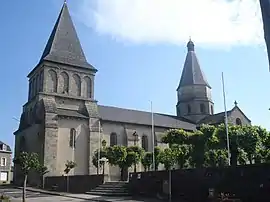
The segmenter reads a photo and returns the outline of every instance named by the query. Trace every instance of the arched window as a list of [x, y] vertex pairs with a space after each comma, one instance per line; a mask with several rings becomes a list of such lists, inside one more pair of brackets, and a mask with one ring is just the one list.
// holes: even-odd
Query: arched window
[[81, 96], [81, 81], [80, 77], [76, 74], [73, 75], [74, 87], [74, 95], [77, 96]]
[[76, 146], [76, 131], [73, 127], [71, 130], [70, 128], [70, 138], [69, 145], [71, 148], [75, 148]]
[[200, 104], [200, 111], [201, 113], [205, 113], [205, 105], [204, 104]]
[[213, 104], [212, 106], [211, 104], [211, 114], [214, 114]]
[[188, 103], [187, 108], [188, 114], [192, 113], [191, 112], [191, 107]]
[[57, 82], [58, 84], [57, 79], [57, 73], [53, 70], [49, 70], [48, 83], [48, 90], [49, 92], [53, 92], [56, 93], [57, 91]]
[[110, 139], [110, 146], [118, 145], [117, 144], [117, 134], [113, 132], [112, 134], [111, 132]]
[[241, 119], [237, 118], [236, 121], [236, 125], [238, 125], [242, 126], [242, 124]]
[[60, 87], [60, 93], [67, 94], [69, 93], [69, 77], [67, 73], [66, 72], [62, 72], [60, 75], [59, 81]]
[[143, 135], [142, 138], [142, 148], [145, 150], [143, 151], [148, 151], [148, 137], [145, 135]]
[[93, 97], [92, 96], [92, 83], [91, 79], [87, 76], [85, 78], [84, 76], [83, 87], [83, 96], [89, 98]]

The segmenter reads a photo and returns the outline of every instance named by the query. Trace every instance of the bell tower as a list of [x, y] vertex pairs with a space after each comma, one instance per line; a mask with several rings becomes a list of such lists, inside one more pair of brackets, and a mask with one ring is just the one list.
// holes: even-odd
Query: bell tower
[[187, 53], [181, 77], [180, 82], [177, 89], [177, 93], [178, 101], [176, 107], [177, 112], [177, 116], [180, 116], [188, 119], [194, 122], [197, 122], [203, 118], [214, 113], [214, 104], [211, 97], [211, 87], [207, 81], [205, 76], [203, 72], [200, 67], [195, 51], [194, 44], [190, 39], [187, 45]]

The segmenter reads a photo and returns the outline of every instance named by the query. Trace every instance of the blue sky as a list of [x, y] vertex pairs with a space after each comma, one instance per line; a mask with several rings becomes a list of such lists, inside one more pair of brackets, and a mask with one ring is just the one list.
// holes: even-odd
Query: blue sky
[[[127, 4], [127, 0], [116, 0], [105, 5], [103, 0], [90, 0], [74, 1], [69, 0], [68, 4], [80, 39], [88, 61], [98, 69], [95, 82], [95, 96], [100, 104], [143, 110], [150, 110], [150, 100], [153, 100], [153, 108], [155, 112], [175, 114], [176, 96], [176, 88], [179, 82], [186, 53], [186, 44], [190, 34], [195, 44], [196, 52], [203, 70], [212, 88], [212, 93], [215, 104], [215, 112], [223, 111], [223, 104], [221, 78], [221, 72], [224, 71], [227, 99], [227, 109], [233, 108], [234, 99], [238, 102], [239, 106], [252, 121], [252, 123], [270, 129], [270, 117], [269, 104], [270, 94], [268, 88], [270, 83], [267, 56], [263, 40], [259, 13], [246, 12], [246, 8], [255, 8], [252, 0], [247, 0], [245, 4], [231, 4], [225, 1], [222, 3], [208, 6], [204, 12], [190, 18], [190, 7], [194, 0], [190, 0], [179, 5], [180, 1], [170, 0], [161, 0], [154, 7], [153, 0], [134, 0], [134, 5]], [[28, 81], [26, 76], [37, 63], [41, 55], [62, 5], [62, 0], [39, 1], [35, 0], [21, 1], [10, 0], [2, 2], [0, 10], [1, 33], [0, 31], [1, 45], [0, 53], [1, 75], [0, 84], [1, 88], [0, 139], [14, 147], [14, 138], [13, 133], [18, 127], [18, 123], [13, 117], [19, 119], [22, 109], [22, 105], [26, 103], [28, 92]], [[218, 9], [218, 16], [210, 12]], [[208, 0], [202, 0], [207, 5]]]

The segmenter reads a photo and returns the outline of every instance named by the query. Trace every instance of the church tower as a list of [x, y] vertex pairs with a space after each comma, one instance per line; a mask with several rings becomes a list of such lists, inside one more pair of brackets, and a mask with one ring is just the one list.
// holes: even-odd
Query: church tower
[[[90, 64], [87, 61], [71, 18], [68, 7], [65, 1], [39, 62], [29, 74], [29, 87], [28, 100], [23, 107], [19, 128], [15, 133], [15, 156], [23, 150], [25, 151], [38, 153], [42, 161], [49, 171], [48, 175], [62, 175], [67, 160], [77, 162], [79, 166], [75, 168], [72, 172], [79, 175], [96, 173], [96, 170], [92, 163], [92, 157], [98, 146], [99, 122], [100, 121], [97, 102], [94, 98], [94, 81], [97, 70]], [[15, 178], [19, 178], [18, 174], [15, 170]], [[30, 175], [29, 180], [33, 179]], [[74, 149], [76, 144], [76, 150]]]
[[186, 58], [179, 85], [177, 89], [178, 101], [176, 106], [177, 112], [177, 116], [184, 117], [194, 122], [197, 122], [203, 118], [214, 113], [214, 104], [211, 97], [211, 87], [207, 81], [205, 76], [203, 72], [200, 67], [195, 51], [194, 47], [194, 43], [190, 40], [187, 44], [187, 48], [188, 52], [187, 53]]

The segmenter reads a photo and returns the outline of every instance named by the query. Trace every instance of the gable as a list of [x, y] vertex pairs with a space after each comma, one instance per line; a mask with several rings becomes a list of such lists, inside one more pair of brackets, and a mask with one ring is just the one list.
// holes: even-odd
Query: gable
[[236, 124], [237, 119], [240, 119], [241, 120], [241, 124], [244, 125], [251, 125], [251, 121], [243, 112], [240, 108], [236, 106], [236, 107], [233, 108], [228, 116], [228, 122], [234, 124]]

